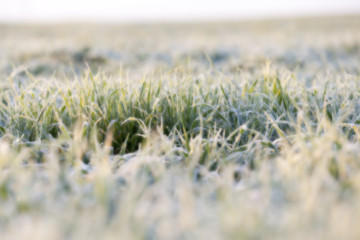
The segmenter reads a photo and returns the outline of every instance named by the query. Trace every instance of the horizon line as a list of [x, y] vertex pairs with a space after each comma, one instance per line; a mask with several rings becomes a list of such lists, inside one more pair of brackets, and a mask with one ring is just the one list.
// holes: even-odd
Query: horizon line
[[92, 18], [94, 19], [81, 18], [65, 17], [49, 19], [6, 19], [0, 19], [0, 25], [45, 25], [90, 24], [149, 24], [194, 23], [228, 22], [265, 21], [288, 19], [304, 19], [338, 17], [360, 17], [360, 12], [357, 10], [353, 11], [345, 11], [341, 12], [337, 11], [315, 12], [302, 12], [283, 14], [285, 13], [272, 13], [255, 15], [257, 14], [237, 16], [231, 14], [227, 16], [205, 16], [181, 17], [171, 18], [167, 17], [151, 18], [124, 19], [116, 18]]

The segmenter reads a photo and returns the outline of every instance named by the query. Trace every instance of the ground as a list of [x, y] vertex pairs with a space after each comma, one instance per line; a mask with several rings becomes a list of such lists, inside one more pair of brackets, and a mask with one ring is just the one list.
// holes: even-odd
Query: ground
[[360, 19], [357, 15], [332, 17], [213, 23], [151, 24], [124, 25], [118, 24], [0, 25], [0, 232], [3, 239], [302, 239], [360, 239], [360, 205], [360, 59]]

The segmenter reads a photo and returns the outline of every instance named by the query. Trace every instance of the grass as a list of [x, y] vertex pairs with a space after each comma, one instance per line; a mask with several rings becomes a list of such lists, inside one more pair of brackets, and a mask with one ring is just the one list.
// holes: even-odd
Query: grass
[[[0, 48], [8, 49], [0, 60], [1, 79], [0, 98], [0, 234], [5, 239], [247, 239], [359, 239], [360, 233], [357, 227], [360, 220], [360, 103], [359, 47], [358, 17], [343, 17], [330, 20], [323, 19], [204, 25], [122, 26], [89, 26], [79, 33], [77, 26], [49, 28], [45, 26], [35, 26], [21, 33], [22, 26], [2, 27], [5, 36], [0, 43]], [[18, 37], [25, 33], [31, 43], [28, 47]], [[158, 33], [154, 38], [142, 38], [149, 33]], [[75, 43], [70, 39], [81, 39]]]

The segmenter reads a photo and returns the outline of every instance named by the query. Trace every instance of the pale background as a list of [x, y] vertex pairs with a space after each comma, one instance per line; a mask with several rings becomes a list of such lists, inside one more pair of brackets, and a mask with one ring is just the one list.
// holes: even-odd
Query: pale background
[[40, 22], [44, 23], [53, 22], [74, 22], [78, 21], [111, 22], [136, 22], [159, 21], [191, 21], [239, 19], [279, 17], [297, 16], [339, 14], [360, 14], [360, 0], [277, 0], [172, 0], [65, 0], [0, 0], [0, 22]]

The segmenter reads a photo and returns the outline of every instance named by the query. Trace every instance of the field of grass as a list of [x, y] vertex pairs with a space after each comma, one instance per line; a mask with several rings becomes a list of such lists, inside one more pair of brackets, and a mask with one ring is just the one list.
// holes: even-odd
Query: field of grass
[[347, 17], [278, 20], [234, 23], [127, 25], [48, 25], [38, 26], [0, 25], [0, 239], [274, 239], [360, 239], [360, 17]]

